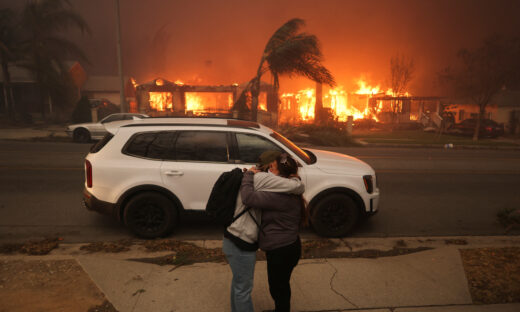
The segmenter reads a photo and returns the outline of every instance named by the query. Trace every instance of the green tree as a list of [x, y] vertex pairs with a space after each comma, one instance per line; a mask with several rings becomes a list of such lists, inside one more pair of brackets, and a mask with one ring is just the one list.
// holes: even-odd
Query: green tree
[[444, 69], [439, 75], [440, 81], [446, 88], [448, 94], [462, 98], [470, 99], [478, 108], [478, 116], [473, 137], [474, 142], [478, 140], [481, 122], [485, 115], [486, 107], [501, 90], [516, 85], [519, 80], [520, 64], [519, 60], [520, 50], [520, 39], [506, 39], [496, 36], [492, 36], [484, 41], [481, 46], [473, 50], [465, 49], [460, 50], [458, 54], [458, 62], [455, 66]]
[[4, 8], [0, 10], [0, 60], [3, 76], [3, 85], [4, 99], [6, 106], [6, 112], [11, 120], [15, 120], [15, 104], [12, 90], [11, 79], [9, 69], [9, 63], [15, 61], [18, 56], [17, 52], [19, 43], [16, 39], [17, 37], [16, 33], [15, 14], [10, 8]]
[[65, 0], [34, 0], [27, 3], [22, 13], [21, 24], [26, 33], [26, 38], [23, 43], [23, 48], [25, 52], [25, 59], [20, 65], [26, 68], [32, 72], [39, 88], [41, 112], [44, 117], [46, 103], [49, 98], [58, 106], [64, 105], [63, 101], [67, 93], [63, 90], [70, 87], [70, 79], [65, 61], [66, 59], [77, 58], [87, 62], [86, 56], [76, 44], [60, 35], [70, 29], [80, 30], [82, 34], [90, 33], [90, 29], [82, 17], [72, 9], [71, 4]]
[[273, 80], [273, 84], [276, 94], [278, 94], [279, 86], [279, 77], [282, 75], [300, 75], [317, 82], [327, 84], [331, 86], [335, 86], [335, 81], [331, 73], [321, 64], [323, 57], [318, 40], [315, 35], [299, 32], [305, 23], [302, 19], [296, 18], [290, 20], [280, 27], [271, 37], [268, 41], [263, 52], [256, 74], [250, 81], [244, 92], [250, 91], [252, 99], [251, 108], [251, 120], [257, 120], [258, 100], [262, 75], [267, 72], [271, 73]]

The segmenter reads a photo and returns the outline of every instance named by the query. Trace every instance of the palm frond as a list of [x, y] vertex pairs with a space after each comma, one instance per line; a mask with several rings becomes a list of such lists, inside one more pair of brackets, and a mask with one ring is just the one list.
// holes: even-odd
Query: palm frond
[[59, 0], [42, 0], [40, 1], [33, 1], [28, 3], [22, 13], [22, 22], [25, 28], [33, 32], [42, 33], [48, 33], [71, 28], [76, 28], [85, 34], [90, 34], [91, 32], [90, 28], [82, 16], [72, 9], [69, 1]]
[[61, 58], [72, 57], [76, 57], [83, 61], [89, 63], [87, 56], [84, 53], [75, 43], [64, 38], [54, 36], [50, 36], [43, 39], [44, 43], [51, 47], [52, 51], [54, 55], [59, 55], [64, 56]]
[[84, 34], [91, 34], [91, 29], [81, 15], [72, 10], [61, 10], [63, 11], [54, 12], [47, 15], [44, 20], [47, 24], [50, 30], [55, 31], [63, 31], [64, 29], [75, 28], [79, 30]]
[[295, 74], [304, 76], [314, 81], [327, 84], [331, 86], [335, 86], [335, 81], [332, 75], [321, 63], [323, 58], [317, 37], [313, 35], [304, 33], [293, 36], [280, 45], [266, 57], [269, 69], [273, 74], [280, 75], [284, 74], [291, 76]]
[[298, 18], [293, 18], [280, 27], [271, 37], [268, 41], [264, 50], [264, 54], [269, 52], [277, 48], [281, 44], [282, 44], [287, 40], [297, 34], [300, 29], [305, 25], [305, 20]]

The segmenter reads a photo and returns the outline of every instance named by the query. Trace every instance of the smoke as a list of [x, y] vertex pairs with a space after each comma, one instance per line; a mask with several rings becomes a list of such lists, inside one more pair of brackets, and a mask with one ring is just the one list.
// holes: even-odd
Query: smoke
[[[389, 86], [390, 58], [399, 53], [413, 58], [416, 66], [415, 76], [410, 85], [411, 94], [434, 95], [435, 73], [450, 62], [460, 48], [476, 46], [490, 34], [517, 35], [520, 24], [517, 14], [520, 10], [520, 2], [513, 0], [378, 0], [364, 1], [350, 0], [248, 1], [232, 0], [162, 1], [120, 0], [124, 73], [141, 83], [159, 77], [174, 81], [179, 79], [187, 83], [208, 84], [225, 84], [248, 81], [255, 73], [265, 44], [273, 32], [290, 18], [299, 17], [307, 21], [305, 31], [317, 35], [321, 42], [326, 65], [338, 82], [348, 90], [353, 89], [358, 78], [365, 77], [369, 83], [385, 87]], [[117, 75], [115, 0], [73, 0], [71, 5], [85, 17], [94, 32], [90, 38], [74, 33], [65, 34], [83, 47], [93, 65], [84, 65], [90, 75]], [[314, 86], [312, 82], [299, 78], [281, 80], [282, 92]], [[18, 7], [18, 1], [2, 1]]]

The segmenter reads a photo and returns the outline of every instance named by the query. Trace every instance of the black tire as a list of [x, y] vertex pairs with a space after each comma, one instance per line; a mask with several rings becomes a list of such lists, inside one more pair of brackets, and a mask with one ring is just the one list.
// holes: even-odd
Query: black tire
[[156, 192], [143, 192], [134, 196], [129, 200], [124, 209], [123, 220], [128, 229], [137, 236], [143, 238], [150, 238], [163, 237], [171, 233], [177, 224], [178, 220], [178, 211], [174, 203], [166, 197]]
[[344, 194], [336, 193], [328, 195], [320, 200], [314, 207], [312, 210], [311, 222], [314, 229], [319, 235], [327, 237], [341, 237], [351, 232], [358, 222], [360, 214], [358, 206], [350, 196]]
[[83, 128], [79, 128], [73, 131], [73, 138], [74, 142], [81, 143], [86, 143], [90, 142], [91, 138], [90, 132], [87, 129]]

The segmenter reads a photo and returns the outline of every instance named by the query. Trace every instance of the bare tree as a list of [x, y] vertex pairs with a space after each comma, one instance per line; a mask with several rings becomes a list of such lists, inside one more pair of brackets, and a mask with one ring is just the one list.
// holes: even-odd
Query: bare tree
[[470, 99], [478, 108], [478, 116], [474, 133], [473, 140], [477, 141], [479, 137], [480, 126], [485, 114], [487, 106], [492, 100], [502, 89], [510, 87], [518, 83], [519, 79], [520, 63], [518, 56], [520, 55], [520, 42], [519, 38], [507, 40], [497, 36], [492, 36], [484, 41], [482, 45], [474, 50], [464, 49], [460, 50], [458, 54], [458, 62], [455, 66], [444, 69], [439, 75], [440, 81], [446, 88], [447, 93], [453, 96]]
[[[393, 96], [398, 97], [403, 96], [405, 93], [409, 83], [412, 80], [415, 69], [415, 66], [413, 58], [404, 55], [398, 54], [390, 58], [391, 85]], [[393, 100], [393, 110], [394, 116], [398, 113], [402, 105], [402, 100]]]

